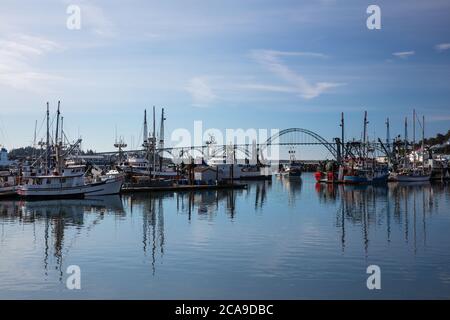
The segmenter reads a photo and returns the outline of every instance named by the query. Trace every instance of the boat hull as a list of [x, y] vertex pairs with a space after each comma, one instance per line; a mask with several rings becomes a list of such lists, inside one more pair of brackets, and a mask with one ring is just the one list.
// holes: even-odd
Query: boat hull
[[8, 198], [17, 196], [16, 186], [10, 186], [8, 187], [1, 187], [0, 190], [0, 198]]
[[430, 181], [430, 175], [416, 175], [418, 176], [402, 175], [400, 174], [396, 176], [396, 181], [401, 182], [425, 182]]
[[152, 176], [164, 178], [174, 178], [178, 176], [177, 172], [167, 171], [151, 171], [147, 169], [143, 168], [123, 167], [121, 167], [121, 170], [125, 173], [129, 175], [142, 176]]
[[121, 188], [123, 183], [123, 179], [110, 179], [103, 181], [99, 182], [85, 185], [81, 186], [62, 188], [37, 188], [35, 187], [31, 188], [26, 185], [19, 188], [17, 192], [20, 197], [29, 198], [80, 198], [116, 194], [120, 193]]
[[343, 178], [343, 182], [347, 184], [363, 184], [371, 182], [366, 177], [356, 176], [344, 176]]

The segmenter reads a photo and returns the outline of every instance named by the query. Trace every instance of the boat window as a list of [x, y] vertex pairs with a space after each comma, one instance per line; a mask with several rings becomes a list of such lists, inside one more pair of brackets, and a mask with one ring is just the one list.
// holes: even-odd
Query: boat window
[[46, 184], [51, 184], [51, 179], [46, 179]]

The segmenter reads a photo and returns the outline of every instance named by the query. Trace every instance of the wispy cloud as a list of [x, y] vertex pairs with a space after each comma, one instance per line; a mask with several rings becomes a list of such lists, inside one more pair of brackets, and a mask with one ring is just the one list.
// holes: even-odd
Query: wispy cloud
[[435, 47], [436, 50], [440, 52], [445, 51], [449, 49], [450, 49], [450, 43], [440, 43], [442, 44], [437, 44]]
[[415, 51], [403, 51], [399, 52], [395, 52], [391, 54], [394, 56], [402, 59], [405, 59], [415, 54]]
[[198, 76], [190, 79], [188, 84], [185, 89], [190, 93], [193, 100], [193, 106], [202, 107], [206, 107], [217, 98], [210, 86], [208, 79], [206, 77]]
[[327, 58], [327, 56], [321, 53], [305, 52], [290, 52], [270, 50], [255, 50], [251, 53], [253, 58], [271, 72], [278, 77], [289, 84], [289, 86], [278, 86], [263, 84], [252, 84], [244, 85], [248, 88], [271, 91], [284, 92], [294, 92], [306, 99], [311, 99], [317, 97], [328, 90], [339, 86], [343, 83], [325, 82], [318, 82], [314, 84], [309, 83], [303, 76], [297, 73], [286, 65], [281, 59], [281, 57], [295, 56], [300, 57]]
[[48, 53], [63, 50], [62, 46], [48, 39], [24, 34], [17, 34], [12, 37], [4, 39], [0, 39], [0, 84], [17, 89], [35, 92], [43, 91], [47, 81], [59, 79], [59, 77], [43, 72], [35, 70], [32, 65], [33, 62], [36, 58], [44, 56]]

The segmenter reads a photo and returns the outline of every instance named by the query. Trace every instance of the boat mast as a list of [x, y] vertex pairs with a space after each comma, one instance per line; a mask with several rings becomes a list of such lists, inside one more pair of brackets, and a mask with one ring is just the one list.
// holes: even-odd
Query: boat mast
[[59, 135], [59, 131], [60, 111], [60, 101], [58, 101], [57, 114], [57, 118], [55, 136], [55, 158], [57, 167], [56, 169], [59, 175], [60, 171], [61, 165], [60, 152]]
[[367, 111], [365, 111], [364, 116], [364, 121], [363, 138], [363, 168], [365, 168], [365, 162], [367, 155], [367, 148], [366, 144], [367, 132], [367, 123], [368, 125], [367, 116]]
[[416, 162], [416, 158], [415, 141], [415, 136], [416, 130], [415, 126], [416, 122], [416, 116], [415, 109], [413, 109], [413, 141], [412, 145], [413, 159], [413, 169], [415, 169]]
[[341, 149], [341, 157], [345, 157], [344, 152], [345, 154], [345, 143], [344, 139], [345, 139], [344, 117], [344, 113], [342, 111], [341, 116], [341, 144], [342, 148]]
[[155, 160], [156, 152], [156, 137], [155, 114], [155, 106], [153, 106], [153, 128], [152, 147], [152, 158], [153, 164], [152, 168], [153, 172], [153, 178], [155, 178], [155, 172], [156, 158]]
[[389, 116], [386, 121], [386, 144], [388, 152], [390, 152], [390, 125]]
[[49, 102], [47, 102], [46, 123], [47, 125], [46, 140], [46, 149], [47, 147], [46, 154], [46, 174], [48, 174], [50, 169], [50, 134], [49, 129], [50, 131], [49, 122]]
[[57, 118], [55, 134], [55, 144], [58, 144], [59, 142], [59, 127], [60, 111], [60, 101], [58, 101], [57, 114]]
[[147, 117], [146, 108], [144, 111], [144, 124], [143, 141], [143, 146], [145, 147], [147, 146], [148, 132], [147, 121]]
[[422, 163], [423, 171], [425, 168], [425, 152], [424, 148], [425, 144], [424, 145], [425, 127], [425, 117], [423, 114], [422, 119], [422, 151]]
[[64, 121], [64, 117], [61, 117], [61, 122], [60, 137], [60, 142], [62, 146], [64, 142], [63, 135], [64, 137], [63, 125]]
[[405, 137], [404, 146], [404, 167], [406, 170], [407, 164], [407, 148], [408, 144], [407, 123], [407, 117], [405, 117], [405, 124], [404, 139]]
[[[162, 149], [164, 149], [164, 122], [166, 119], [165, 120], [164, 108], [162, 108], [161, 119], [160, 127], [159, 140], [159, 148], [161, 151], [162, 152]], [[161, 153], [159, 159], [159, 163], [160, 171], [162, 171], [162, 159], [163, 161], [162, 154], [163, 153]]]

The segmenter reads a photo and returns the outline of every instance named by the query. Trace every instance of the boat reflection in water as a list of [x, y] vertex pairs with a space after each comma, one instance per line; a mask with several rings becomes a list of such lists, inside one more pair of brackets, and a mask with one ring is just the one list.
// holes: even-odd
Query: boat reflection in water
[[[36, 225], [43, 226], [43, 235], [42, 239], [38, 239], [34, 233], [35, 246], [37, 242], [43, 242], [43, 264], [45, 276], [48, 276], [49, 268], [58, 270], [59, 276], [59, 280], [62, 281], [63, 273], [63, 255], [68, 252], [71, 246], [78, 236], [83, 236], [78, 232], [70, 235], [72, 239], [65, 239], [65, 234], [67, 229], [71, 229], [80, 230], [81, 227], [88, 232], [103, 220], [105, 214], [113, 214], [119, 216], [124, 215], [124, 210], [120, 196], [116, 195], [111, 195], [80, 199], [73, 199], [37, 201], [24, 201], [20, 200], [0, 201], [0, 222], [12, 224], [14, 223], [28, 225]], [[87, 214], [93, 217], [88, 222], [84, 221]], [[50, 267], [50, 260], [53, 256], [54, 260], [54, 265]]]
[[345, 250], [346, 240], [346, 224], [361, 227], [364, 244], [364, 251], [368, 254], [370, 239], [370, 230], [384, 228], [385, 240], [388, 243], [392, 241], [392, 231], [393, 225], [402, 229], [404, 241], [408, 244], [411, 240], [415, 253], [418, 247], [418, 238], [419, 236], [423, 246], [426, 246], [427, 233], [426, 222], [427, 215], [432, 215], [434, 207], [435, 196], [445, 196], [440, 192], [449, 192], [448, 185], [436, 184], [432, 185], [428, 182], [417, 182], [415, 183], [391, 183], [385, 186], [369, 185], [362, 185], [356, 186], [350, 185], [316, 184], [316, 190], [320, 201], [324, 203], [331, 202], [338, 204], [338, 209], [336, 215], [336, 227], [341, 229], [342, 250]]
[[[95, 199], [47, 201], [43, 202], [0, 201], [0, 298], [62, 298], [197, 299], [249, 299], [352, 298], [370, 298], [374, 293], [365, 287], [367, 265], [378, 264], [383, 270], [383, 288], [376, 297], [385, 298], [426, 298], [447, 297], [450, 289], [450, 237], [449, 186], [445, 184], [389, 184], [385, 186], [316, 184], [313, 174], [304, 173], [301, 179], [285, 176], [275, 178], [271, 181], [251, 181], [244, 190], [230, 190], [132, 193], [121, 196], [101, 197]], [[73, 264], [79, 265], [83, 273], [82, 288], [78, 293], [65, 289], [66, 267]]]

